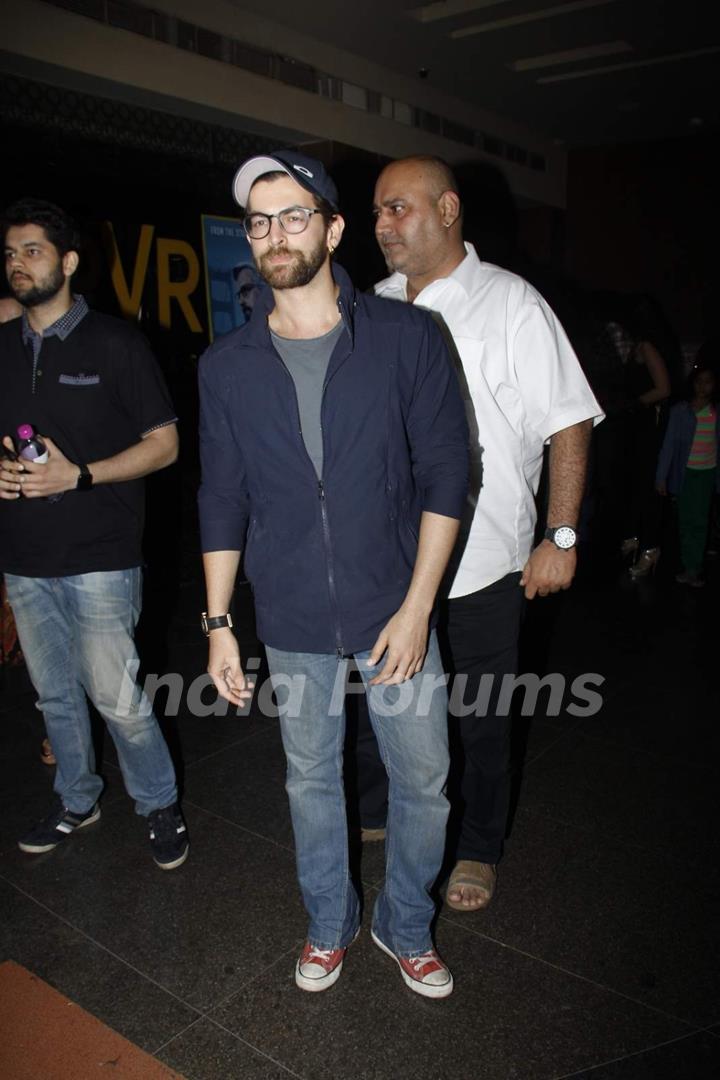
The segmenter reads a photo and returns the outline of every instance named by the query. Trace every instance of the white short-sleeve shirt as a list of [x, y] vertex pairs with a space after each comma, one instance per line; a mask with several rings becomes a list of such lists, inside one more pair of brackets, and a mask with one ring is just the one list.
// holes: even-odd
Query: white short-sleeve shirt
[[[480, 261], [472, 245], [465, 243], [466, 257], [448, 277], [435, 280], [418, 294], [414, 302], [436, 314], [449, 332], [448, 343], [454, 349], [471, 431], [471, 486], [467, 515], [453, 562], [450, 598], [476, 592], [512, 572], [523, 569], [531, 550], [536, 522], [535, 498], [542, 468], [544, 443], [556, 432], [587, 419], [602, 420], [603, 414], [561, 325], [547, 303], [530, 284], [516, 274]], [[375, 286], [376, 295], [406, 301], [406, 275], [395, 273]]]

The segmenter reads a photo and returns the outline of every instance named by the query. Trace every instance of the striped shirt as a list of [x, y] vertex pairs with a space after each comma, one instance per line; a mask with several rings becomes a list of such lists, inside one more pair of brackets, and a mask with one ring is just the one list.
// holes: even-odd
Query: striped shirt
[[686, 467], [697, 470], [713, 469], [716, 465], [716, 424], [717, 416], [715, 406], [708, 405], [696, 412], [696, 428], [694, 438]]

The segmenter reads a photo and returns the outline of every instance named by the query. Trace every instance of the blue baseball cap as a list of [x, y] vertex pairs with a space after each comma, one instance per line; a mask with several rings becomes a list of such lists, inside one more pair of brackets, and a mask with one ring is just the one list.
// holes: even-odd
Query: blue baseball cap
[[305, 189], [327, 201], [334, 210], [339, 210], [339, 198], [336, 186], [320, 161], [296, 151], [283, 149], [274, 152], [270, 155], [261, 155], [250, 158], [240, 167], [234, 178], [232, 188], [234, 199], [243, 209], [247, 205], [250, 189], [257, 179], [268, 172], [283, 171]]

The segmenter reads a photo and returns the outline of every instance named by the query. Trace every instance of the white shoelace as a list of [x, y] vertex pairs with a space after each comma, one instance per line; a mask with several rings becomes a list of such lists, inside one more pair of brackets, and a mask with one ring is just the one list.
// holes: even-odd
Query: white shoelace
[[409, 958], [409, 961], [418, 974], [421, 974], [421, 969], [429, 963], [437, 963], [437, 957], [431, 952], [415, 957]]
[[309, 954], [305, 962], [309, 962], [316, 957], [324, 961], [329, 960], [333, 950], [327, 949], [322, 949], [315, 947], [311, 947]]

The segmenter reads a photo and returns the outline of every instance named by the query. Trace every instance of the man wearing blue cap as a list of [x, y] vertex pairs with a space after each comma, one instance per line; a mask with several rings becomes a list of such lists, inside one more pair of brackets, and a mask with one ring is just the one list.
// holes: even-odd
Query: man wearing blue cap
[[386, 879], [375, 904], [372, 925], [373, 942], [396, 960], [406, 985], [423, 996], [440, 999], [453, 991], [452, 975], [434, 949], [430, 929], [435, 907], [429, 894], [441, 864], [448, 807], [444, 792], [448, 767], [446, 684], [433, 628], [434, 597], [454, 543], [467, 489], [467, 430], [460, 390], [441, 335], [426, 312], [356, 293], [345, 272], [330, 261], [344, 230], [336, 188], [319, 161], [285, 150], [248, 160], [234, 177], [234, 197], [245, 210], [245, 227], [258, 271], [264, 280], [249, 323], [213, 344], [200, 363], [202, 483], [199, 504], [207, 593], [203, 627], [209, 638], [209, 671], [220, 694], [236, 706], [248, 702], [254, 687], [245, 677], [228, 610], [241, 552], [254, 591], [258, 634], [265, 645], [278, 701], [300, 886], [309, 918], [308, 935], [295, 969], [296, 985], [307, 991], [325, 990], [339, 978], [345, 954], [359, 928], [359, 902], [348, 868], [348, 835], [343, 787], [344, 695], [348, 663], [354, 657], [366, 686], [370, 714], [390, 780]]

